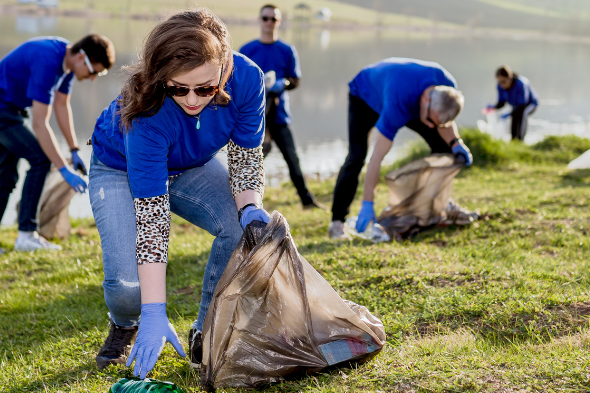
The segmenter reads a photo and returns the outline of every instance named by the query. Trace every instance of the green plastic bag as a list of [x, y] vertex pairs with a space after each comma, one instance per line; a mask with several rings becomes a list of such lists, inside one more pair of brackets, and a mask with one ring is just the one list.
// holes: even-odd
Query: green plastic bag
[[134, 378], [122, 378], [110, 388], [109, 393], [182, 393], [186, 393], [185, 391], [173, 383], [165, 381], [160, 381], [148, 378], [144, 379]]

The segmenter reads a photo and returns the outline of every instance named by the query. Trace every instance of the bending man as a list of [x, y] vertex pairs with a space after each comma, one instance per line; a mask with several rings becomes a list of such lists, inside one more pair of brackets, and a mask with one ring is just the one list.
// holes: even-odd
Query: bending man
[[[75, 191], [84, 192], [87, 186], [85, 181], [67, 164], [60, 151], [49, 123], [52, 106], [59, 126], [71, 151], [74, 169], [80, 168], [86, 174], [86, 168], [78, 153], [78, 144], [74, 128], [70, 103], [70, 94], [74, 75], [80, 81], [86, 79], [93, 80], [114, 65], [115, 55], [113, 44], [108, 38], [98, 35], [90, 35], [73, 44], [60, 37], [42, 37], [34, 38], [20, 45], [0, 61], [0, 221], [6, 208], [9, 196], [18, 181], [17, 163], [23, 157], [31, 164], [23, 187], [19, 213], [18, 226], [19, 232], [15, 244], [15, 251], [31, 251], [37, 249], [61, 249], [37, 234], [37, 212], [46, 176], [52, 162]], [[24, 124], [27, 107], [32, 107], [32, 130]]]
[[460, 138], [454, 120], [463, 108], [464, 97], [456, 88], [456, 81], [450, 73], [437, 63], [404, 58], [389, 58], [364, 68], [349, 84], [349, 153], [339, 173], [335, 189], [332, 210], [332, 221], [329, 227], [329, 236], [334, 239], [349, 238], [344, 223], [358, 186], [360, 173], [363, 167], [368, 149], [368, 133], [375, 126], [377, 130], [377, 139], [372, 157], [369, 162], [364, 182], [363, 201], [357, 222], [357, 231], [363, 232], [371, 220], [375, 221], [376, 217], [373, 204], [375, 189], [379, 179], [381, 162], [390, 149], [397, 132], [403, 125], [418, 133], [428, 144], [432, 153], [452, 153], [463, 158], [468, 166], [472, 163], [472, 154]]

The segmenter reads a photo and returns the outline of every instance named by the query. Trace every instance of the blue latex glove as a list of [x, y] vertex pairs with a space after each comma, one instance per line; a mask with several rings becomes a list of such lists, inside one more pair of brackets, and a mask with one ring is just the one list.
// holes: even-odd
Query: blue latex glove
[[269, 215], [264, 209], [258, 208], [255, 206], [248, 206], [242, 213], [240, 221], [241, 226], [245, 230], [246, 226], [255, 220], [262, 221], [268, 224], [269, 220]]
[[285, 85], [286, 79], [284, 78], [280, 79], [277, 79], [273, 87], [269, 89], [270, 94], [271, 93], [275, 93], [280, 94], [285, 90]]
[[135, 365], [133, 375], [144, 379], [149, 371], [153, 369], [167, 341], [171, 343], [181, 357], [185, 357], [186, 355], [179, 341], [175, 329], [169, 321], [166, 312], [166, 303], [150, 303], [141, 305], [141, 319], [137, 337], [134, 345], [126, 365], [130, 367], [135, 358]]
[[357, 218], [356, 227], [356, 231], [360, 233], [364, 232], [370, 221], [376, 222], [376, 217], [374, 209], [374, 202], [370, 201], [363, 201], [362, 206]]
[[68, 184], [77, 192], [84, 193], [87, 188], [87, 184], [85, 180], [80, 176], [69, 169], [68, 166], [65, 166], [61, 168], [60, 167], [59, 171]]
[[72, 164], [75, 170], [79, 170], [85, 175], [87, 175], [87, 170], [82, 159], [80, 158], [78, 149], [71, 152], [72, 156]]
[[457, 144], [452, 148], [452, 152], [458, 159], [460, 155], [464, 160], [466, 166], [470, 166], [473, 162], [473, 158], [471, 153], [468, 147], [462, 142]]
[[510, 112], [508, 113], [503, 114], [499, 117], [503, 120], [504, 120], [511, 116], [511, 113]]

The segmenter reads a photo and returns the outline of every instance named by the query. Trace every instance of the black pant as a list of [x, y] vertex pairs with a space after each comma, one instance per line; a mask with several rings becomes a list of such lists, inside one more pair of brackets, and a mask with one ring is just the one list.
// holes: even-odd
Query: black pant
[[516, 140], [515, 139], [523, 141], [525, 137], [527, 131], [528, 121], [528, 116], [534, 112], [536, 108], [536, 105], [528, 104], [530, 105], [525, 105], [514, 107], [511, 115], [512, 119], [511, 126], [512, 140]]
[[[270, 124], [267, 129], [283, 156], [288, 166], [290, 177], [304, 206], [314, 203], [313, 197], [307, 187], [302, 171], [301, 171], [299, 159], [297, 154], [293, 137], [290, 128], [285, 124]], [[270, 151], [269, 145], [266, 150], [265, 155]]]
[[22, 231], [37, 231], [37, 210], [46, 177], [50, 169], [51, 163], [43, 151], [35, 135], [29, 128], [25, 126], [22, 114], [15, 110], [2, 109], [0, 113], [0, 221], [6, 208], [9, 197], [16, 184], [18, 177], [17, 165], [20, 158], [26, 159], [31, 167], [28, 171], [23, 187], [18, 220], [18, 229]]
[[[344, 221], [357, 190], [359, 182], [359, 176], [364, 164], [368, 149], [368, 135], [380, 116], [361, 99], [349, 94], [349, 112], [348, 116], [349, 150], [347, 157], [339, 173], [334, 192], [334, 198], [332, 208], [332, 220]], [[451, 153], [451, 149], [442, 138], [436, 129], [428, 127], [417, 118], [408, 122], [406, 126], [419, 134], [428, 144], [432, 153]]]

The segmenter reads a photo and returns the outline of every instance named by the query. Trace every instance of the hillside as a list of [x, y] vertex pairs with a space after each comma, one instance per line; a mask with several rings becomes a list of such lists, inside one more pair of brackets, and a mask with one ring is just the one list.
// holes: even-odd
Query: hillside
[[396, 13], [414, 17], [426, 18], [444, 22], [475, 27], [486, 27], [535, 30], [550, 33], [577, 35], [590, 35], [590, 2], [583, 0], [515, 0], [511, 1], [503, 0], [414, 0], [410, 2], [403, 0], [336, 0], [342, 3], [370, 8], [380, 12]]

